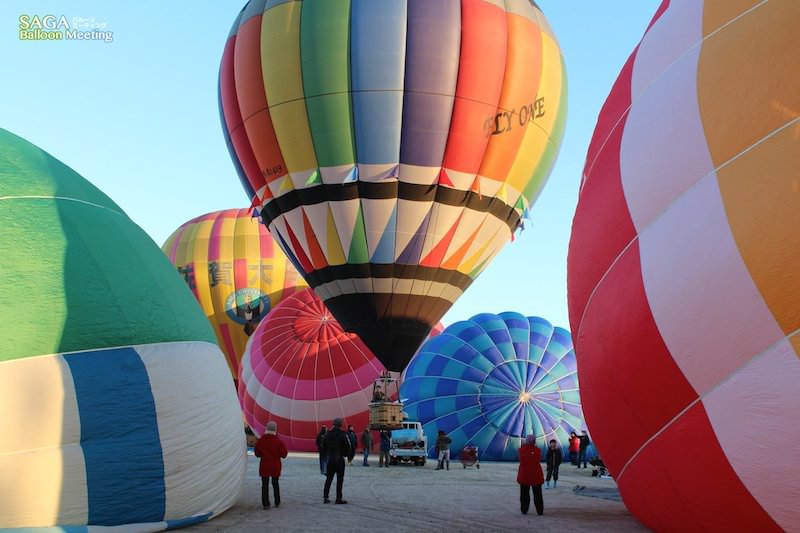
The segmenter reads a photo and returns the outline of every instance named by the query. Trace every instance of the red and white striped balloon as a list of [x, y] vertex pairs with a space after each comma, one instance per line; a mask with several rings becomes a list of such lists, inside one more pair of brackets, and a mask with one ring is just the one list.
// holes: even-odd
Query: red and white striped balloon
[[585, 418], [630, 511], [655, 531], [746, 531], [797, 530], [800, 523], [800, 464], [792, 453], [800, 437], [800, 341], [800, 11], [798, 1], [664, 0], [642, 40], [622, 70], [600, 114], [589, 151], [569, 248], [568, 271], [569, 304]]
[[242, 360], [238, 391], [245, 419], [256, 434], [261, 435], [270, 419], [277, 423], [279, 433], [291, 451], [316, 451], [315, 438], [322, 424], [330, 427], [333, 418], [341, 417], [346, 425], [353, 424], [358, 434], [369, 422], [368, 409], [374, 380], [386, 369], [357, 336], [344, 330], [310, 288], [291, 296], [275, 307], [259, 325], [249, 342]]

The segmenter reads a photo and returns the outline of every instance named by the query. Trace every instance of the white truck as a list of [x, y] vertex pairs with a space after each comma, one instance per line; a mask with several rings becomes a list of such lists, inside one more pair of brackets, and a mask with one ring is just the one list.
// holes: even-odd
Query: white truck
[[403, 421], [400, 429], [392, 430], [391, 435], [390, 464], [395, 465], [401, 462], [409, 462], [419, 466], [424, 466], [426, 461], [427, 451], [427, 436], [425, 436], [421, 423], [416, 421]]

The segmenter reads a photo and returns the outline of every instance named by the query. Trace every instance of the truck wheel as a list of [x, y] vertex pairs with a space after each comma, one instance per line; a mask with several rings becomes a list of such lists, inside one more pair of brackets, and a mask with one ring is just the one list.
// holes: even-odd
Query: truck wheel
[[478, 464], [476, 464], [476, 468], [479, 469], [480, 467], [480, 465]]
[[423, 466], [424, 467], [426, 463], [426, 459], [424, 457], [421, 461], [421, 466]]

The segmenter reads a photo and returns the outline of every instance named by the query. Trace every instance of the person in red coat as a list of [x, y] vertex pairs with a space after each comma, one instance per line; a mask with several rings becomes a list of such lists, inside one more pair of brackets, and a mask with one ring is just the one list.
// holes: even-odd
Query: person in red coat
[[544, 477], [540, 463], [541, 459], [541, 452], [536, 445], [535, 435], [528, 435], [519, 450], [519, 464], [517, 480], [520, 486], [520, 501], [522, 514], [527, 514], [530, 506], [530, 491], [533, 490], [534, 504], [538, 515], [543, 515], [543, 509], [542, 486], [544, 482]]
[[264, 509], [269, 509], [270, 505], [269, 492], [268, 488], [270, 477], [273, 489], [276, 508], [280, 505], [280, 494], [279, 479], [281, 472], [281, 459], [287, 457], [288, 453], [287, 449], [284, 443], [277, 435], [277, 425], [273, 420], [267, 424], [265, 434], [258, 439], [255, 448], [255, 456], [260, 458], [259, 474], [262, 480], [262, 505]]

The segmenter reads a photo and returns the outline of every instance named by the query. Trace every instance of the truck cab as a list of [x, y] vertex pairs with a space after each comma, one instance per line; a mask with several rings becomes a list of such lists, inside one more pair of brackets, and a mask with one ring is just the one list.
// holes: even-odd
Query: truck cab
[[391, 436], [390, 463], [394, 465], [403, 462], [413, 463], [414, 465], [421, 466], [425, 465], [427, 453], [427, 437], [424, 433], [421, 423], [417, 421], [403, 421], [400, 428], [392, 430]]

